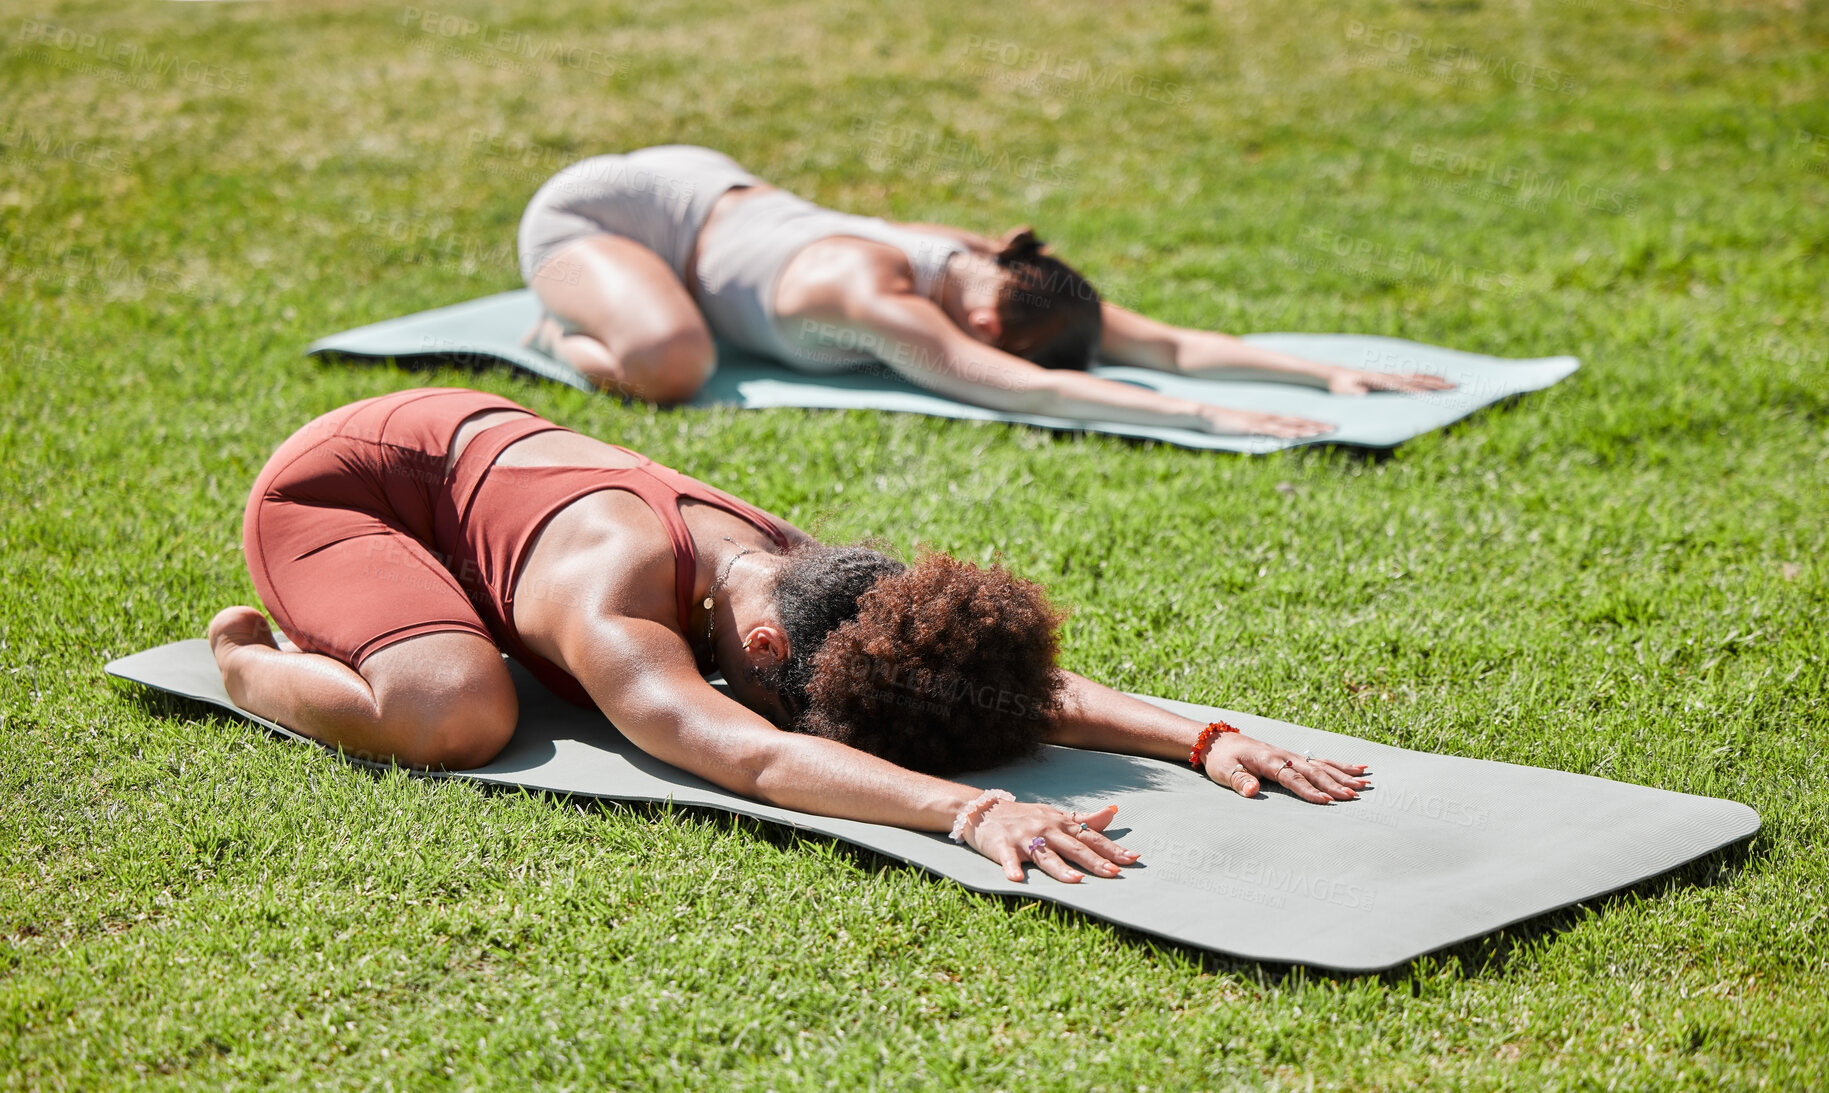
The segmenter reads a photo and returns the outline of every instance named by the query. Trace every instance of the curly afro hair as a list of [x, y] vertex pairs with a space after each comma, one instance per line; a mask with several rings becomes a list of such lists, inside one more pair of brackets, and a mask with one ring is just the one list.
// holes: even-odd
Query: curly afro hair
[[[775, 594], [792, 653], [776, 679], [789, 706], [798, 713], [793, 729], [839, 741], [915, 770], [941, 775], [995, 765], [1033, 752], [1049, 726], [1065, 678], [1055, 665], [1060, 614], [1049, 604], [1042, 589], [998, 566], [981, 568], [939, 553], [928, 555], [911, 568], [865, 548], [812, 547], [795, 552]], [[812, 609], [820, 603], [850, 606], [848, 613]]]

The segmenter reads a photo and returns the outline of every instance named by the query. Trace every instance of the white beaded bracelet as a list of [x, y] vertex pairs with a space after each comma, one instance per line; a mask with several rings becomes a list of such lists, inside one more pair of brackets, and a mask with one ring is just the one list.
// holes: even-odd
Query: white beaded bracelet
[[956, 815], [950, 834], [951, 841], [963, 843], [967, 827], [982, 812], [999, 801], [1014, 802], [1014, 795], [1002, 790], [992, 789], [984, 792], [965, 805]]

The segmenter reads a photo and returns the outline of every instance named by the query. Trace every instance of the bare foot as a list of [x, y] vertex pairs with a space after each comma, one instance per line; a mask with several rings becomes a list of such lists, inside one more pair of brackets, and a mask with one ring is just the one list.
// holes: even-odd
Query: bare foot
[[521, 344], [555, 359], [563, 359], [558, 352], [558, 346], [564, 335], [564, 331], [551, 315], [543, 313], [541, 317], [521, 340]]
[[248, 650], [279, 650], [267, 620], [259, 611], [251, 607], [239, 605], [223, 609], [211, 621], [207, 629], [207, 635], [225, 687], [233, 701], [246, 708], [243, 683], [247, 672], [251, 667], [245, 654]]
[[247, 606], [232, 606], [217, 613], [208, 625], [207, 632], [212, 652], [220, 667], [226, 668], [226, 660], [239, 648], [255, 645], [279, 649], [267, 620], [258, 610]]

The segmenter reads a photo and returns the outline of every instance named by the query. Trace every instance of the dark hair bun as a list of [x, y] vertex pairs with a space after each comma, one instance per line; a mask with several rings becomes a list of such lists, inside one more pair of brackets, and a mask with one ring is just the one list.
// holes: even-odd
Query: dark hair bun
[[1009, 231], [1000, 243], [1000, 248], [996, 256], [999, 265], [1008, 265], [1018, 262], [1031, 261], [1047, 253], [1046, 245], [1028, 225]]
[[1102, 335], [1102, 307], [1098, 291], [1076, 270], [1054, 257], [1032, 229], [1024, 226], [1013, 230], [1002, 239], [995, 260], [1004, 277], [995, 307], [1002, 326], [996, 347], [1046, 368], [1084, 370], [1090, 366]]

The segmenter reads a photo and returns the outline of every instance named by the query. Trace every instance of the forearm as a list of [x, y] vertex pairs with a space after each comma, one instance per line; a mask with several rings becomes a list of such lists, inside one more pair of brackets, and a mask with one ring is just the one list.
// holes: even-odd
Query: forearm
[[1218, 377], [1267, 378], [1324, 385], [1340, 369], [1248, 344], [1233, 335], [1176, 327], [1107, 303], [1104, 307], [1101, 355], [1112, 362], [1174, 373]]
[[1325, 388], [1340, 368], [1249, 344], [1234, 336], [1212, 332], [1184, 331], [1174, 354], [1175, 371], [1207, 378], [1268, 378], [1291, 382], [1306, 383]]
[[939, 358], [938, 367], [910, 367], [904, 358], [886, 359], [898, 372], [919, 386], [952, 399], [1009, 413], [1026, 413], [1075, 420], [1113, 422], [1200, 430], [1206, 428], [1205, 408], [1197, 402], [1165, 395], [1136, 385], [1107, 380], [1078, 372], [1045, 370], [1023, 360], [1000, 361], [991, 356], [999, 352], [984, 346]]
[[806, 812], [927, 831], [949, 831], [958, 811], [981, 792], [977, 788], [914, 772], [837, 742], [799, 734], [781, 734], [762, 754], [749, 772], [747, 794], [767, 803]]
[[851, 320], [874, 340], [874, 351], [882, 362], [913, 383], [949, 398], [1010, 413], [1027, 413], [1087, 421], [1103, 421], [1204, 430], [1210, 409], [1190, 400], [1172, 397], [1132, 384], [1116, 382], [1073, 371], [1048, 370], [970, 338], [930, 301], [894, 293], [863, 298]]
[[[1068, 672], [1068, 683], [1049, 743], [1160, 758], [1186, 763], [1205, 726]], [[1312, 803], [1325, 804], [1354, 799], [1368, 785], [1366, 767], [1303, 755], [1234, 732], [1216, 736], [1202, 754], [1202, 772], [1246, 797], [1255, 796], [1263, 782], [1271, 782]]]
[[1108, 421], [1199, 430], [1206, 428], [1205, 408], [1192, 401], [1165, 395], [1136, 385], [1103, 379], [1076, 372], [1055, 371], [1046, 373], [1035, 382], [1043, 395], [1036, 412], [1076, 420]]
[[1060, 745], [1177, 760], [1185, 760], [1203, 725], [1073, 673], [1066, 673], [1067, 682], [1048, 742]]

